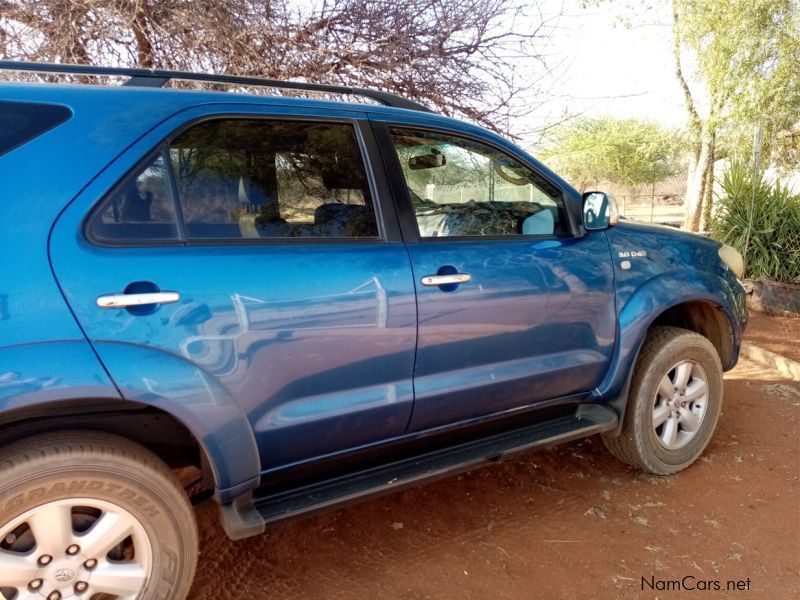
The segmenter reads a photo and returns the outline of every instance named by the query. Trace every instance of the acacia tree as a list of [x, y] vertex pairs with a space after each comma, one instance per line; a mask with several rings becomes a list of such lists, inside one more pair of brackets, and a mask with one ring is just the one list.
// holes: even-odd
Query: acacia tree
[[714, 163], [719, 133], [732, 124], [752, 123], [765, 125], [769, 136], [776, 136], [799, 119], [799, 107], [797, 66], [800, 62], [800, 9], [796, 0], [672, 0], [674, 56], [675, 73], [684, 95], [688, 115], [692, 154], [687, 187], [685, 228], [694, 231], [705, 229], [711, 211]]
[[544, 160], [582, 190], [604, 181], [625, 185], [634, 185], [658, 182], [680, 171], [680, 159], [683, 153], [683, 140], [679, 133], [650, 121], [632, 118], [618, 118], [607, 116], [594, 118], [579, 118], [569, 122], [555, 131], [553, 140], [541, 153]]
[[0, 55], [4, 58], [209, 71], [287, 79], [372, 86], [409, 96], [449, 114], [459, 115], [496, 129], [513, 129], [512, 120], [525, 114], [535, 106], [535, 86], [546, 69], [538, 46], [547, 38], [547, 19], [525, 17], [535, 5], [518, 0], [408, 0], [402, 3], [391, 0], [323, 0], [314, 6], [282, 0], [0, 0]]

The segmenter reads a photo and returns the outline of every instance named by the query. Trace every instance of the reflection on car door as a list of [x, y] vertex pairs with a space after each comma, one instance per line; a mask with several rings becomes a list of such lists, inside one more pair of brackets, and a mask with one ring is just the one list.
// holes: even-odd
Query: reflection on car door
[[[147, 158], [127, 155], [120, 159], [116, 177], [134, 167], [114, 188], [110, 174], [89, 188], [61, 218], [54, 233], [60, 252], [53, 256], [55, 270], [71, 307], [112, 375], [144, 377], [154, 394], [166, 393], [159, 389], [158, 357], [166, 353], [193, 364], [198, 378], [208, 377], [234, 398], [253, 426], [264, 470], [374, 442], [404, 433], [413, 403], [412, 378], [416, 330], [414, 289], [407, 252], [400, 240], [390, 240], [380, 224], [374, 180], [363, 158], [362, 114], [348, 111], [301, 116], [262, 118], [258, 108], [248, 107], [233, 117], [204, 115], [204, 119], [159, 145]], [[95, 299], [111, 293], [150, 294], [165, 290], [178, 292], [177, 302], [133, 307], [99, 308]], [[120, 345], [147, 347], [153, 361], [132, 365], [118, 359]], [[102, 195], [106, 198], [92, 214], [87, 231], [91, 244], [77, 236], [84, 216]], [[160, 140], [184, 123], [173, 123], [160, 129]]]
[[391, 143], [390, 167], [402, 172], [405, 190], [398, 194], [402, 209], [411, 213], [404, 230], [417, 288], [418, 308], [418, 347], [414, 381], [416, 401], [410, 429], [418, 430], [516, 409], [560, 397], [587, 392], [597, 385], [608, 367], [614, 340], [615, 325], [612, 271], [607, 240], [603, 232], [572, 236], [561, 190], [531, 168], [506, 153], [466, 137], [419, 128], [375, 126], [385, 145]]

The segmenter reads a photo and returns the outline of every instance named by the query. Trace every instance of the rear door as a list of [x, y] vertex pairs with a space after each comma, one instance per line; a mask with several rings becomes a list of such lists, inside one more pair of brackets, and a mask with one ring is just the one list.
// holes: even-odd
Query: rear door
[[[415, 296], [407, 251], [401, 242], [392, 202], [384, 203], [386, 186], [382, 173], [375, 174], [368, 158], [373, 139], [361, 112], [217, 105], [193, 109], [166, 123], [125, 153], [74, 201], [55, 227], [50, 250], [56, 275], [79, 322], [114, 377], [124, 378], [132, 367], [117, 359], [119, 344], [151, 349], [147, 365], [136, 365], [143, 386], [159, 395], [159, 359], [167, 353], [191, 364], [228, 392], [251, 422], [264, 470], [400, 435], [405, 430], [413, 403], [412, 378], [416, 331]], [[139, 297], [144, 305], [124, 306]]]
[[477, 137], [424, 125], [412, 126], [374, 123], [390, 171], [412, 264], [418, 299], [418, 347], [414, 381], [415, 405], [410, 430], [419, 430], [538, 405], [591, 391], [600, 381], [608, 368], [615, 337], [614, 281], [608, 243], [604, 231], [576, 236], [567, 209], [564, 189], [522, 159]]

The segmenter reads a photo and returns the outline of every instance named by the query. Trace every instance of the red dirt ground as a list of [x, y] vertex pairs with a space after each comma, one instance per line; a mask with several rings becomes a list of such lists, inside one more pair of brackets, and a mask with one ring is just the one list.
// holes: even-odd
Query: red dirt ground
[[800, 363], [800, 318], [790, 317], [768, 316], [761, 312], [750, 311], [749, 322], [745, 334], [745, 340], [758, 346], [796, 361]]
[[[212, 501], [198, 507], [202, 553], [192, 599], [442, 599], [741, 598], [800, 599], [800, 386], [745, 360], [726, 376], [725, 403], [716, 434], [701, 460], [680, 475], [664, 478], [643, 475], [613, 460], [596, 437], [547, 451], [530, 453], [463, 475], [306, 520], [273, 524], [263, 536], [231, 543], [218, 527]], [[722, 591], [652, 591], [641, 580], [679, 580], [685, 577], [721, 582]], [[725, 592], [728, 580], [750, 586], [749, 591]]]

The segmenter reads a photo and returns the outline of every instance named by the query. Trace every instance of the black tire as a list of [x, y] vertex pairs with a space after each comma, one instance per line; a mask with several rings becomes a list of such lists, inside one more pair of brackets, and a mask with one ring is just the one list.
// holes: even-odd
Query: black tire
[[[26, 520], [26, 512], [33, 520], [38, 511], [67, 510], [69, 522], [62, 530], [70, 529], [78, 536], [88, 533], [107, 514], [113, 520], [119, 510], [126, 522], [134, 523], [135, 533], [107, 552], [102, 551], [94, 574], [86, 565], [84, 551], [72, 557], [68, 549], [47, 559], [61, 570], [34, 582], [46, 596], [63, 578], [72, 577], [66, 585], [85, 585], [79, 581], [103, 572], [101, 568], [113, 559], [135, 560], [147, 555], [141, 589], [132, 593], [138, 598], [146, 600], [186, 599], [194, 576], [198, 552], [198, 538], [193, 509], [183, 489], [167, 466], [150, 451], [124, 438], [106, 433], [86, 431], [67, 431], [33, 436], [0, 449], [0, 549], [21, 552], [35, 548], [37, 558], [48, 548], [61, 548], [54, 539], [36, 535]], [[0, 593], [20, 595], [21, 584], [8, 585], [12, 576], [0, 571]], [[70, 501], [79, 498], [87, 505], [72, 506]], [[136, 548], [134, 540], [145, 541]], [[14, 531], [10, 536], [6, 530], [11, 527]], [[115, 539], [107, 536], [103, 543]]]
[[[616, 458], [647, 473], [658, 475], [669, 475], [683, 470], [699, 458], [713, 435], [721, 411], [723, 391], [722, 366], [717, 351], [708, 339], [697, 333], [676, 327], [656, 326], [649, 331], [642, 348], [634, 371], [621, 433], [617, 438], [605, 433], [602, 437], [605, 446]], [[663, 396], [659, 396], [659, 385], [665, 375], [671, 379], [675, 372], [672, 368], [682, 362], [698, 364], [706, 378], [707, 397], [702, 401], [706, 404], [701, 422], [689, 436], [680, 429], [678, 434], [689, 438], [682, 447], [670, 448], [660, 441], [661, 436], [654, 424], [654, 409], [664, 404]], [[688, 404], [680, 410], [690, 409]], [[677, 410], [673, 413], [680, 417]]]

